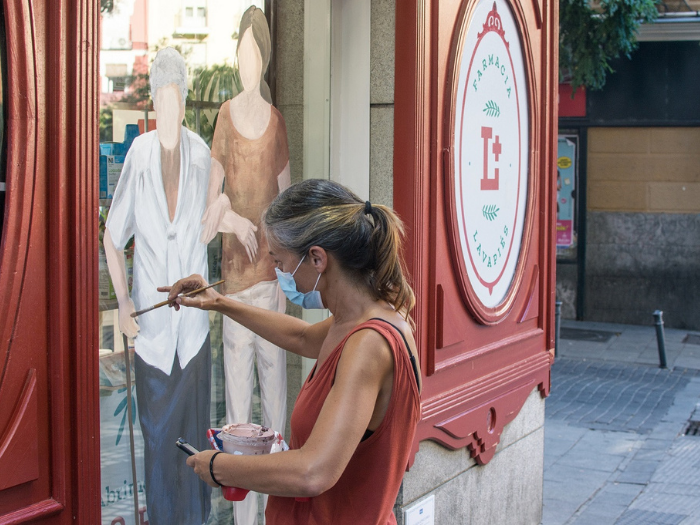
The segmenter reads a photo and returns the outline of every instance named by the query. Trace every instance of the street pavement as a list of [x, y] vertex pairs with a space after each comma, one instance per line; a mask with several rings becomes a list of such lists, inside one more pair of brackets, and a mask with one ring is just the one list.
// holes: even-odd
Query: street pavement
[[660, 369], [656, 333], [650, 316], [650, 326], [636, 326], [562, 320], [557, 358], [551, 372], [551, 392], [546, 401], [543, 525], [648, 525], [700, 525], [700, 355], [700, 332], [665, 328], [665, 341], [668, 369]]

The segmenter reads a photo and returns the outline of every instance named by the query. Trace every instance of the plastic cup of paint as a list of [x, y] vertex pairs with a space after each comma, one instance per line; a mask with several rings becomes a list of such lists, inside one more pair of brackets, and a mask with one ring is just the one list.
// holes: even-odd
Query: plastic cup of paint
[[250, 423], [244, 423], [242, 424], [233, 424], [224, 426], [218, 436], [222, 443], [224, 452], [231, 454], [244, 455], [258, 455], [269, 454], [274, 440], [275, 435], [273, 430], [266, 427]]
[[[221, 440], [224, 452], [236, 455], [258, 455], [269, 454], [274, 441], [275, 435], [274, 431], [266, 427], [250, 423], [244, 423], [240, 424], [232, 424], [224, 426], [217, 437]], [[240, 501], [245, 498], [249, 490], [236, 487], [222, 487], [222, 493], [225, 499], [231, 501]]]

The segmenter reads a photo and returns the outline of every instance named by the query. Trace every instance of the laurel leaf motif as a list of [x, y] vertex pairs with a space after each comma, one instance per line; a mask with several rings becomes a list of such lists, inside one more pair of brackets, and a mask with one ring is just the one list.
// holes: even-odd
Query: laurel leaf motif
[[490, 205], [484, 205], [482, 209], [482, 214], [488, 221], [492, 221], [496, 219], [497, 215], [500, 210], [495, 204]]
[[487, 116], [499, 117], [500, 115], [500, 109], [496, 103], [492, 100], [488, 100], [490, 101], [487, 101], [485, 107], [482, 111], [486, 113]]

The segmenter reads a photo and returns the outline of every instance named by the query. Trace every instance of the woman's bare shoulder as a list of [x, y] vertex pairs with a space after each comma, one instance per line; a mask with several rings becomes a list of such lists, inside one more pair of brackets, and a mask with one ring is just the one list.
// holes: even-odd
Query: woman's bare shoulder
[[381, 308], [373, 312], [372, 319], [378, 319], [392, 325], [402, 333], [407, 340], [411, 341], [413, 338], [413, 328], [409, 320], [404, 317], [403, 315], [392, 308]]
[[341, 361], [358, 361], [359, 368], [392, 370], [393, 366], [393, 355], [389, 343], [385, 337], [377, 331], [369, 327], [361, 327], [360, 329], [353, 332], [346, 340], [341, 357]]

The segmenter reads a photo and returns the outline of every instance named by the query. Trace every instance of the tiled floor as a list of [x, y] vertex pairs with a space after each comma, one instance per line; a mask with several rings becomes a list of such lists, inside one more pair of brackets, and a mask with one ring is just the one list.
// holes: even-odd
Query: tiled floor
[[608, 341], [596, 342], [567, 339], [560, 340], [557, 359], [552, 370], [552, 392], [546, 404], [543, 525], [668, 524], [700, 524], [700, 479], [695, 472], [700, 464], [700, 438], [682, 435], [689, 418], [700, 418], [700, 346], [683, 342], [689, 331], [665, 329], [668, 369], [660, 369], [655, 328], [565, 321], [561, 324], [571, 336], [571, 330], [596, 330], [615, 333]]

